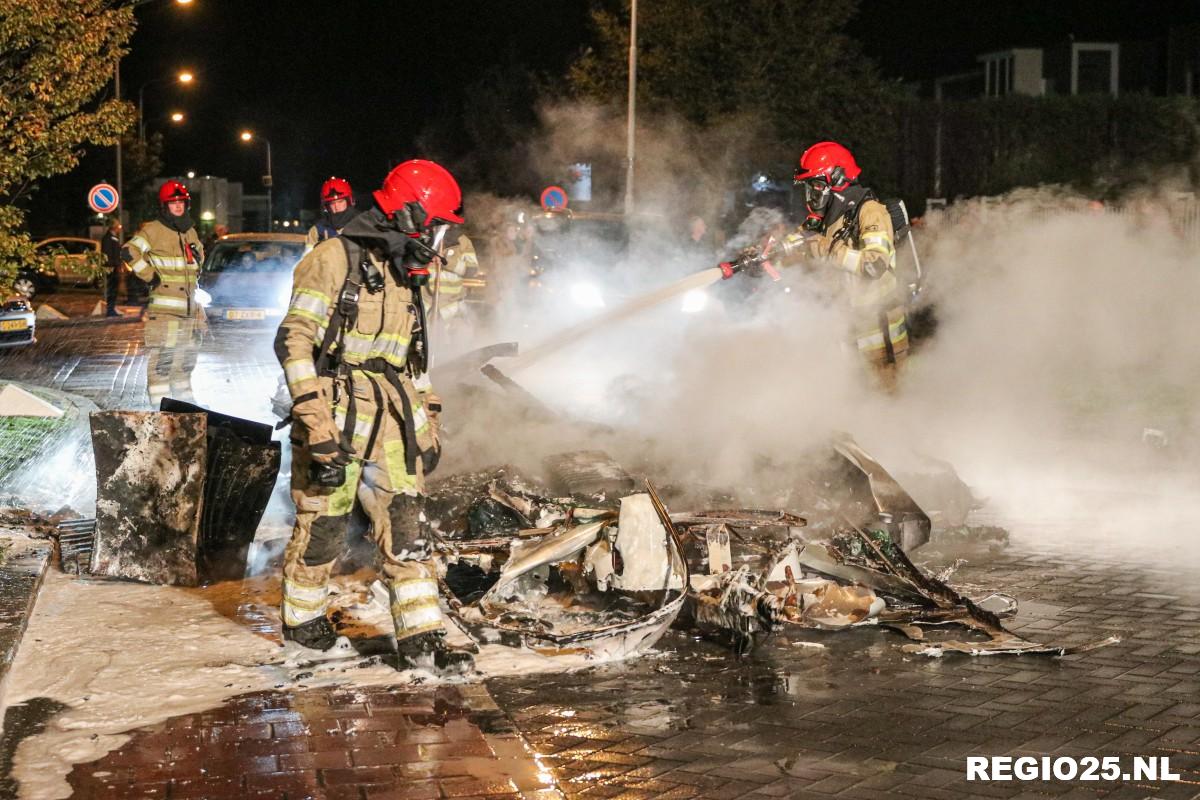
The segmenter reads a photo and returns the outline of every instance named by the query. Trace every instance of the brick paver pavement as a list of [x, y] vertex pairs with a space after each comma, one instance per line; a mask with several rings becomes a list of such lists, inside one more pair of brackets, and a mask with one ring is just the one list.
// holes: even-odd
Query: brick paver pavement
[[539, 767], [507, 716], [497, 707], [483, 685], [463, 685], [424, 690], [411, 688], [313, 689], [245, 695], [214, 711], [183, 716], [137, 732], [127, 745], [96, 762], [76, 766], [68, 779], [78, 798], [308, 798], [394, 800], [422, 800], [445, 797], [533, 798], [540, 800], [563, 797], [553, 787], [553, 779]]

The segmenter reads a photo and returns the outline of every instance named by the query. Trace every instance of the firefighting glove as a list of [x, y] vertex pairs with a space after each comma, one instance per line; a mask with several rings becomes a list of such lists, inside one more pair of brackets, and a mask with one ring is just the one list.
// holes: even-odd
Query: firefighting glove
[[330, 440], [308, 445], [311, 458], [308, 470], [310, 483], [320, 487], [335, 488], [345, 483], [346, 477], [346, 467], [350, 462], [349, 456], [341, 449], [335, 441]]
[[418, 289], [424, 287], [428, 283], [430, 276], [429, 264], [437, 256], [436, 252], [418, 238], [409, 238], [406, 243], [404, 256], [402, 262], [410, 288]]
[[759, 248], [755, 246], [751, 246], [742, 249], [734, 261], [735, 271], [741, 271], [752, 277], [757, 278], [763, 276], [763, 258]]
[[864, 275], [873, 280], [882, 277], [888, 270], [888, 263], [882, 259], [864, 258], [862, 265], [862, 270]]

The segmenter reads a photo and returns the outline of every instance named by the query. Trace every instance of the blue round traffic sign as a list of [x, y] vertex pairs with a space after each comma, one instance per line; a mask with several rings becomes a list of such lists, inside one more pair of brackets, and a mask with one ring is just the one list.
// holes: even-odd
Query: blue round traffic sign
[[561, 187], [552, 185], [545, 188], [541, 194], [540, 198], [541, 206], [546, 210], [562, 208], [566, 208], [568, 204], [568, 197], [566, 191]]
[[93, 211], [102, 214], [112, 213], [119, 205], [119, 195], [116, 188], [106, 183], [100, 183], [90, 189], [88, 195], [88, 204]]

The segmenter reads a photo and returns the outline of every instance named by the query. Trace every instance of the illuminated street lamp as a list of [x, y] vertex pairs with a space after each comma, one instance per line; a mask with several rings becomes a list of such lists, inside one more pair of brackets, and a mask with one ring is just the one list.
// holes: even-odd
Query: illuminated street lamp
[[[273, 183], [271, 149], [271, 145], [268, 139], [264, 137], [258, 137], [264, 142], [266, 150], [266, 175], [263, 176], [263, 183], [267, 190], [268, 202], [267, 231], [271, 232], [273, 228]], [[252, 142], [257, 136], [250, 130], [243, 130], [240, 134], [240, 138], [243, 142], [248, 143]]]
[[184, 122], [185, 116], [183, 112], [175, 111], [170, 116], [171, 121], [178, 124]]
[[[139, 89], [138, 98], [139, 142], [145, 143], [144, 89], [148, 86], [152, 84], [172, 79], [167, 77], [159, 77], [143, 83]], [[187, 70], [182, 70], [172, 77], [182, 85], [189, 85], [193, 83], [195, 79], [194, 72]]]
[[[118, 195], [118, 205], [116, 211], [118, 217], [122, 223], [126, 222], [123, 205], [124, 194], [123, 179], [123, 155], [121, 142], [119, 138], [115, 146], [116, 176]], [[121, 100], [122, 96], [120, 76], [120, 55], [114, 62], [113, 72], [114, 88], [114, 95], [117, 101]], [[131, 5], [135, 8], [145, 5], [156, 0], [136, 0]], [[193, 0], [176, 0], [177, 5], [190, 5]]]

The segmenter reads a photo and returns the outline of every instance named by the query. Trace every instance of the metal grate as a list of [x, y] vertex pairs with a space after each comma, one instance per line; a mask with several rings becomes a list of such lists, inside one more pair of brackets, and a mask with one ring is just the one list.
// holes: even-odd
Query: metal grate
[[96, 520], [93, 518], [72, 520], [59, 523], [57, 536], [60, 550], [60, 564], [64, 572], [72, 572], [77, 575], [89, 572], [92, 552], [94, 548]]

